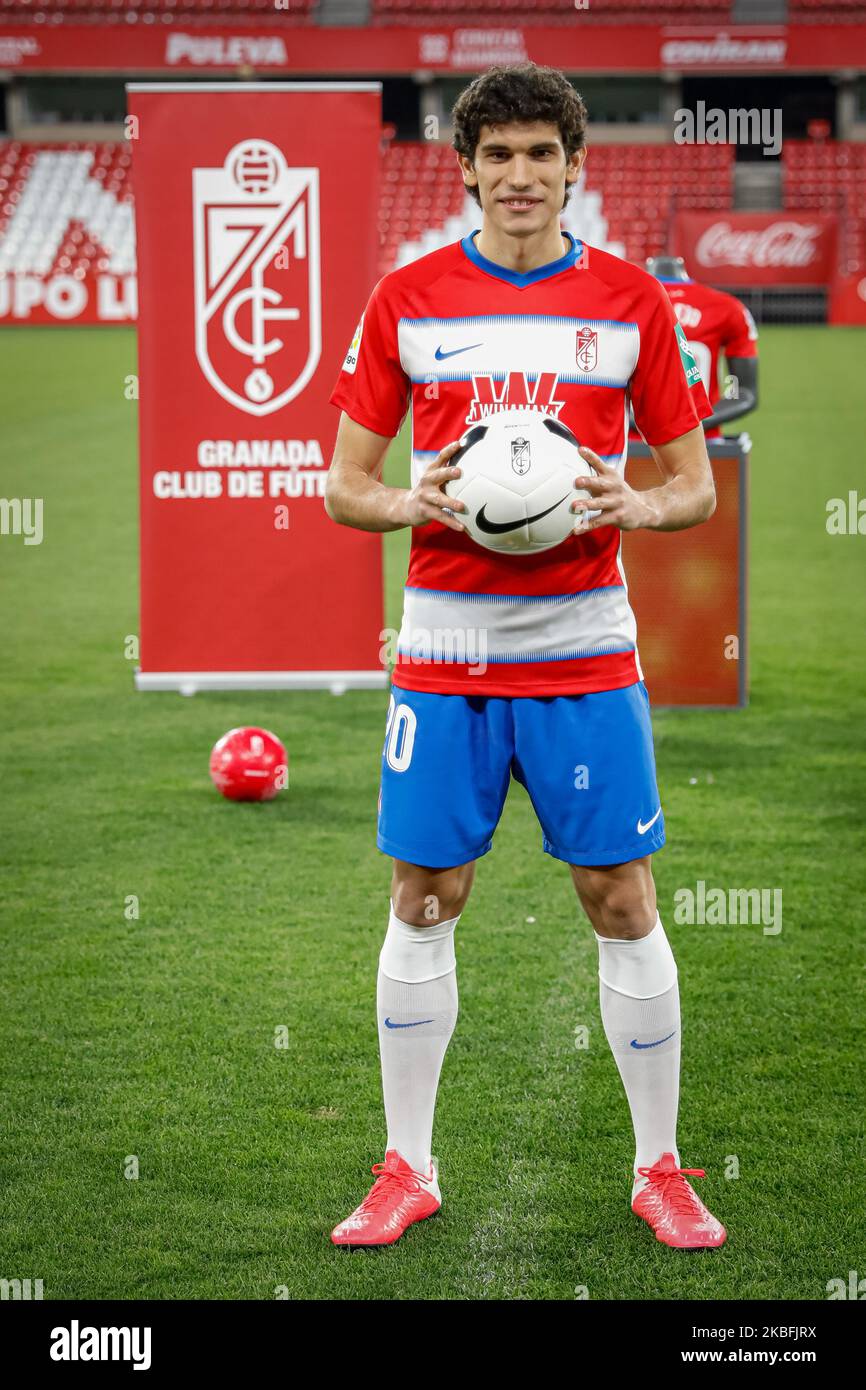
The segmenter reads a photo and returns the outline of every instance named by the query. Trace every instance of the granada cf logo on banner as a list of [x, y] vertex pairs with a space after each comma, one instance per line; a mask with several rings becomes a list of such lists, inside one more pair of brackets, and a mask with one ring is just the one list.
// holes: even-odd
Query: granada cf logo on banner
[[301, 393], [316, 369], [321, 353], [320, 231], [317, 168], [290, 168], [280, 148], [267, 140], [247, 139], [229, 149], [222, 167], [193, 170], [195, 307], [195, 342], [197, 362], [211, 386], [230, 404], [259, 418], [280, 409]]
[[379, 83], [232, 82], [132, 83], [127, 89], [138, 136], [132, 143], [139, 291], [141, 597], [139, 689], [384, 688], [381, 535], [333, 526], [322, 501], [340, 415], [329, 400], [349, 340], [377, 277], [381, 91]]

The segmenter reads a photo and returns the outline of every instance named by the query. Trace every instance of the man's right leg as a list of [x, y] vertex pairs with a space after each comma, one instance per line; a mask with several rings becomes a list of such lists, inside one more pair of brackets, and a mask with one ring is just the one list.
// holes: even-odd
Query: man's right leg
[[413, 1170], [426, 1173], [429, 1169], [434, 1108], [441, 1067], [456, 1022], [458, 1006], [454, 930], [470, 893], [475, 869], [474, 862], [446, 869], [429, 868], [394, 860], [390, 918], [379, 961], [377, 1005], [384, 1103], [387, 1125], [387, 1151], [396, 1150]]
[[510, 780], [513, 734], [510, 701], [412, 692], [393, 687], [384, 746], [377, 846], [394, 860], [388, 929], [378, 964], [377, 1007], [384, 1097], [388, 1134], [385, 1164], [373, 1167], [378, 1180], [358, 1209], [331, 1234], [336, 1245], [377, 1245], [393, 1243], [412, 1222], [433, 1213], [440, 1205], [437, 1173], [430, 1161], [433, 1116], [440, 1071], [458, 1012], [453, 932], [471, 890], [476, 859], [489, 850]]

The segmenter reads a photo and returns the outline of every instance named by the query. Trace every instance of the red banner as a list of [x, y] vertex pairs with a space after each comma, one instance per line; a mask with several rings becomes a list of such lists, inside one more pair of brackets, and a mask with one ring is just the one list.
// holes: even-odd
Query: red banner
[[726, 212], [682, 212], [676, 216], [674, 237], [676, 252], [683, 257], [690, 274], [696, 279], [718, 287], [789, 286], [823, 286], [833, 278], [836, 267], [836, 218], [832, 215], [804, 212]]
[[379, 84], [322, 84], [129, 88], [130, 111], [138, 123], [133, 149], [139, 277], [141, 580], [141, 689], [385, 686], [379, 652], [383, 624], [380, 535], [333, 526], [321, 500], [338, 418], [327, 399], [375, 277], [380, 118]]
[[578, 11], [562, 26], [471, 27], [447, 25], [402, 28], [301, 26], [297, 27], [184, 24], [180, 18], [170, 25], [5, 25], [0, 33], [0, 68], [16, 71], [118, 71], [130, 73], [257, 73], [407, 74], [418, 70], [478, 72], [495, 63], [512, 63], [528, 59], [576, 73], [645, 71], [734, 72], [866, 70], [866, 24], [666, 27], [649, 24], [593, 24]]

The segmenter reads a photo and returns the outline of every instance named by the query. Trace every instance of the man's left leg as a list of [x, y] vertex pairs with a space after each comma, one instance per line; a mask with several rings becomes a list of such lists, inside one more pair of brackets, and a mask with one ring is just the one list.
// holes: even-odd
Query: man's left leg
[[570, 866], [575, 888], [593, 927], [598, 944], [601, 1015], [605, 1033], [621, 1077], [631, 1113], [636, 1143], [634, 1197], [646, 1187], [648, 1179], [638, 1170], [650, 1167], [667, 1151], [679, 1162], [676, 1140], [680, 1061], [680, 1009], [676, 964], [658, 912], [650, 856], [622, 864], [598, 867]]
[[727, 1233], [700, 1200], [684, 1175], [703, 1176], [703, 1170], [681, 1169], [676, 1140], [680, 1062], [680, 1007], [676, 964], [657, 909], [650, 857], [599, 867], [569, 865], [577, 893], [595, 931], [599, 952], [600, 1005], [604, 1029], [622, 1080], [630, 1110], [636, 1143], [632, 1209], [649, 1223], [659, 1239], [668, 1245], [688, 1249], [721, 1246]]
[[658, 913], [650, 856], [664, 844], [664, 822], [657, 788], [648, 696], [642, 682], [626, 688], [578, 696], [515, 701], [516, 751], [513, 773], [527, 787], [542, 826], [545, 852], [569, 864], [575, 886], [598, 939], [601, 1010], [604, 1028], [622, 1079], [631, 1114], [636, 1144], [632, 1206], [665, 1243], [683, 1248], [721, 1245], [726, 1231], [705, 1208], [683, 1174], [702, 1175], [701, 1170], [681, 1170], [676, 1140], [680, 1057], [680, 1013], [676, 963]]

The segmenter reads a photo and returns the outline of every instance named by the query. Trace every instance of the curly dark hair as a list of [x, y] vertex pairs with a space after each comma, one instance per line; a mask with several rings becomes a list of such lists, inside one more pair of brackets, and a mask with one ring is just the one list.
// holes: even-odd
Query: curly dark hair
[[[482, 126], [496, 127], [507, 124], [544, 122], [558, 126], [567, 159], [585, 144], [587, 110], [581, 97], [562, 72], [554, 68], [527, 62], [516, 65], [500, 65], [491, 67], [470, 83], [459, 96], [453, 108], [453, 146], [458, 153], [474, 161]], [[480, 205], [480, 196], [476, 187], [467, 186], [467, 190]], [[567, 203], [571, 191], [568, 187], [564, 198]]]

